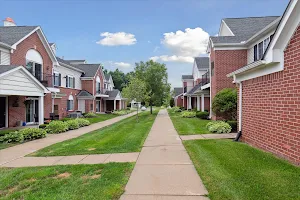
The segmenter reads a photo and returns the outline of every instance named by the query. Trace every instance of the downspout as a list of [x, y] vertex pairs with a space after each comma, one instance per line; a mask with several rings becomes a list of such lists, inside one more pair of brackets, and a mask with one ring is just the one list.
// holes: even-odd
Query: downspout
[[242, 135], [242, 82], [240, 82], [239, 85], [239, 106], [238, 104], [239, 110], [239, 117], [238, 121], [239, 127], [238, 133], [235, 139], [233, 140], [235, 141], [239, 141], [239, 140]]

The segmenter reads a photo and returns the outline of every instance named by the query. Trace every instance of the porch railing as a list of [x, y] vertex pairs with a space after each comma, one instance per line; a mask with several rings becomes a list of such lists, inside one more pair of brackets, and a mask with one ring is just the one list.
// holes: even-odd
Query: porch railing
[[209, 71], [206, 72], [206, 73], [202, 75], [201, 86], [202, 84], [202, 86], [207, 84], [211, 82], [210, 81]]

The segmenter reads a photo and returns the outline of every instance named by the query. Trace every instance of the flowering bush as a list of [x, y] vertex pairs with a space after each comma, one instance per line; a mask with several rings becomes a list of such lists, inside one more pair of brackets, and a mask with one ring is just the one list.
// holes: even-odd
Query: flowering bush
[[215, 133], [230, 133], [232, 128], [231, 127], [229, 124], [223, 121], [215, 121], [213, 122], [209, 122], [206, 126], [206, 127], [210, 132]]

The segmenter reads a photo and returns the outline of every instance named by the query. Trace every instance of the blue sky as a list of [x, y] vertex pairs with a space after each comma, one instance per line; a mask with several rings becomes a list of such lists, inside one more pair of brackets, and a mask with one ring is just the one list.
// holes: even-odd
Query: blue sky
[[102, 63], [109, 71], [118, 68], [125, 72], [132, 71], [135, 62], [146, 61], [152, 57], [158, 61], [166, 64], [169, 74], [169, 82], [174, 86], [181, 86], [181, 74], [191, 74], [192, 68], [191, 57], [200, 55], [205, 47], [204, 41], [210, 35], [217, 35], [221, 18], [259, 16], [273, 16], [282, 15], [289, 0], [162, 0], [106, 0], [66, 1], [52, 0], [28, 1], [0, 0], [0, 7], [5, 9], [1, 9], [0, 18], [10, 17], [14, 19], [17, 25], [40, 25], [45, 33], [49, 42], [55, 42], [58, 48], [57, 55], [66, 59], [87, 59], [88, 63]]

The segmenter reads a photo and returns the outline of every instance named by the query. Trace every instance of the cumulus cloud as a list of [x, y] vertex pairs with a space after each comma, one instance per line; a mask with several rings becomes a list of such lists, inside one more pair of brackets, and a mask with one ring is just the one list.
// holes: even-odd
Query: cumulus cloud
[[125, 68], [130, 68], [131, 66], [131, 64], [130, 63], [120, 62], [115, 62], [114, 65], [118, 67]]
[[163, 55], [159, 56], [155, 56], [150, 58], [150, 60], [156, 61], [171, 62], [178, 62], [189, 63], [193, 63], [194, 59], [193, 57], [187, 56], [180, 56], [174, 55], [170, 56], [166, 55]]
[[192, 63], [193, 61], [193, 57], [199, 56], [206, 53], [207, 46], [209, 38], [209, 34], [199, 27], [192, 29], [187, 27], [184, 31], [180, 30], [179, 30], [174, 33], [175, 32], [164, 33], [164, 37], [161, 42], [164, 46], [170, 50], [172, 56], [169, 55], [155, 56], [149, 59], [154, 59], [163, 61], [167, 62], [171, 61], [176, 62], [183, 62]]
[[134, 35], [130, 33], [121, 32], [113, 33], [105, 32], [100, 34], [101, 37], [105, 37], [96, 43], [101, 45], [108, 46], [113, 46], [128, 45], [132, 45], [136, 44], [137, 40], [136, 41], [135, 35]]

